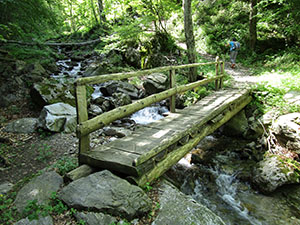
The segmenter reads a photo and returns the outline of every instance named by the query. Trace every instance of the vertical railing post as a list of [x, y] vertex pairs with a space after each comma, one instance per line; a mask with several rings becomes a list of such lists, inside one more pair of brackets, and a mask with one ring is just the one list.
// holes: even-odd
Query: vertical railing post
[[[88, 120], [87, 104], [86, 93], [86, 86], [84, 85], [78, 85], [76, 82], [75, 84], [75, 93], [76, 103], [77, 119], [77, 123], [78, 125], [83, 122]], [[89, 151], [90, 149], [90, 142], [89, 135], [82, 136], [81, 134], [77, 132], [77, 135], [79, 139], [79, 156], [80, 154], [80, 153]]]
[[[221, 75], [224, 75], [225, 69], [225, 61], [223, 58], [223, 62], [222, 60], [220, 67], [221, 65]], [[220, 78], [220, 82], [219, 87], [222, 88], [223, 88], [223, 78], [224, 77]]]
[[[172, 88], [176, 86], [175, 71], [176, 70], [170, 70], [169, 76], [170, 84], [170, 88]], [[170, 111], [171, 113], [175, 113], [176, 96], [177, 95], [172, 95], [169, 100], [170, 100]]]
[[[219, 58], [218, 55], [216, 58], [215, 71], [217, 77], [219, 74]], [[219, 80], [217, 80], [219, 79], [215, 80], [215, 90], [218, 90], [219, 88]]]

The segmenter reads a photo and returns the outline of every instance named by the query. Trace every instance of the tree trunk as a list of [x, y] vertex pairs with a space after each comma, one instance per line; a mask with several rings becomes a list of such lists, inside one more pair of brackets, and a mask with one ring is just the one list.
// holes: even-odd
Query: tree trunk
[[97, 26], [99, 23], [96, 13], [94, 5], [94, 0], [90, 0], [90, 2], [93, 13]]
[[255, 51], [257, 36], [257, 17], [256, 19], [257, 13], [257, 1], [259, 0], [250, 0], [250, 8], [249, 25], [249, 43], [251, 50]]
[[104, 12], [103, 1], [102, 0], [98, 0], [98, 4], [100, 19], [100, 24], [101, 24], [105, 22], [106, 22], [106, 18], [104, 13], [103, 10]]
[[[193, 0], [184, 0], [183, 4], [184, 8], [184, 26], [185, 34], [187, 49], [188, 60], [190, 64], [196, 62], [196, 56], [195, 43], [193, 31], [192, 11], [191, 6], [191, 1]], [[188, 78], [189, 82], [193, 82], [197, 80], [197, 68], [190, 68]]]

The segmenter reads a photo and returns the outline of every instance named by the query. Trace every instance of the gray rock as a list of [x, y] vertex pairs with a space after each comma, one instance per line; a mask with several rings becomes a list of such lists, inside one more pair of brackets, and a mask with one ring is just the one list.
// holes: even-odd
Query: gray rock
[[57, 103], [55, 104], [49, 105], [44, 107], [39, 117], [39, 122], [38, 127], [49, 130], [53, 132], [59, 132], [63, 131], [67, 133], [74, 132], [75, 132], [77, 124], [77, 120], [76, 109], [73, 107], [67, 104], [63, 103]]
[[246, 137], [248, 139], [256, 140], [258, 138], [262, 137], [262, 136], [264, 132], [264, 128], [261, 123], [257, 120], [253, 119], [255, 120], [249, 121], [249, 126], [247, 131], [246, 132], [245, 138]]
[[296, 175], [295, 177], [294, 170], [292, 169], [281, 162], [279, 156], [275, 155], [267, 155], [263, 160], [258, 163], [258, 166], [254, 172], [253, 180], [254, 184], [258, 187], [258, 189], [264, 193], [270, 193], [277, 189], [279, 187], [285, 184], [299, 183], [299, 178], [298, 180]]
[[124, 93], [113, 93], [112, 98], [113, 96], [113, 103], [115, 108], [122, 106], [127, 105], [131, 103], [132, 103], [132, 102], [129, 95]]
[[4, 129], [5, 132], [20, 133], [31, 133], [35, 132], [38, 123], [38, 119], [34, 118], [22, 118], [17, 120], [16, 120], [8, 124]]
[[300, 105], [300, 91], [289, 91], [289, 92], [285, 94], [283, 98], [289, 103], [291, 104]]
[[63, 189], [59, 195], [62, 200], [70, 207], [78, 209], [95, 209], [116, 216], [123, 216], [130, 220], [135, 217], [142, 215], [151, 209], [151, 201], [143, 191], [143, 190], [114, 175], [106, 170], [104, 171], [98, 172], [77, 180], [71, 183]]
[[47, 172], [35, 178], [23, 187], [18, 193], [15, 200], [14, 204], [16, 205], [17, 209], [19, 212], [23, 212], [28, 202], [36, 199], [38, 202], [38, 204], [46, 204], [49, 200], [50, 197], [53, 192], [57, 192], [62, 184], [63, 184], [63, 178], [59, 175], [56, 173], [52, 171], [53, 172]]
[[95, 116], [99, 115], [103, 113], [103, 111], [98, 105], [92, 104], [91, 104], [88, 112], [90, 112], [88, 113], [94, 116]]
[[[63, 80], [58, 81], [53, 78], [49, 78], [51, 79], [44, 79], [41, 81], [34, 84], [33, 87], [30, 91], [30, 95], [32, 99], [38, 106], [42, 108], [43, 106], [60, 102], [66, 103], [70, 105], [75, 107], [76, 105], [75, 100], [75, 96], [74, 81], [69, 79]], [[91, 86], [87, 86], [87, 98], [88, 102], [90, 101], [92, 93], [93, 93], [93, 89]]]
[[14, 225], [53, 225], [53, 221], [51, 217], [49, 216], [45, 217], [42, 217], [37, 220], [33, 220], [31, 221], [27, 218], [21, 220], [15, 223]]
[[13, 184], [9, 182], [5, 182], [1, 184], [0, 185], [0, 194], [4, 195], [5, 194], [6, 194], [12, 189], [13, 185]]
[[245, 136], [248, 129], [248, 122], [244, 110], [242, 110], [231, 119], [222, 127], [223, 133], [227, 136]]
[[181, 192], [174, 186], [167, 181], [163, 181], [160, 187], [159, 193], [160, 207], [157, 217], [153, 222], [152, 225], [185, 225], [189, 224], [202, 225], [217, 225], [225, 224], [220, 217], [215, 214], [210, 210], [204, 206], [198, 203], [189, 196], [186, 195]]
[[111, 96], [115, 93], [122, 93], [127, 95], [132, 99], [138, 99], [139, 95], [139, 92], [137, 88], [133, 85], [127, 82], [119, 81], [109, 81], [111, 82], [106, 82], [104, 86], [100, 88], [100, 89], [104, 96]]
[[292, 113], [285, 115], [281, 116], [277, 119], [273, 125], [273, 130], [275, 135], [281, 144], [285, 145], [284, 146], [290, 148], [288, 149], [294, 151], [298, 154], [300, 154], [300, 113]]
[[143, 86], [145, 89], [146, 94], [149, 95], [153, 94], [166, 90], [168, 86], [168, 78], [165, 74], [159, 73], [154, 73], [150, 75], [149, 75], [143, 83]]
[[117, 223], [117, 219], [116, 218], [106, 214], [100, 213], [86, 212], [88, 213], [78, 212], [80, 213], [76, 213], [75, 216], [78, 222], [83, 221], [84, 221], [86, 225], [107, 225]]
[[130, 130], [125, 128], [119, 127], [105, 127], [104, 129], [103, 127], [104, 134], [108, 136], [116, 136], [120, 138], [130, 135], [133, 132]]
[[136, 68], [141, 68], [141, 54], [139, 50], [135, 48], [131, 47], [127, 47], [124, 55], [124, 59], [128, 65], [132, 66]]
[[280, 191], [282, 192], [282, 194], [286, 197], [288, 204], [299, 212], [300, 210], [300, 185], [290, 185]]

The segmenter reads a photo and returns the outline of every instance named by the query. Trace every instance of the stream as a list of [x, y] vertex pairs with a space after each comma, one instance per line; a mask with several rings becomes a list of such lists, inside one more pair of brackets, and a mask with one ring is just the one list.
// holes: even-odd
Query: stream
[[[244, 173], [248, 162], [242, 161], [236, 148], [241, 148], [245, 147], [245, 141], [222, 136], [222, 137], [207, 136], [204, 140], [200, 142], [197, 148], [207, 148], [207, 146], [214, 146], [208, 150], [216, 149], [218, 151], [206, 164], [191, 164], [187, 158], [191, 158], [190, 155], [178, 162], [181, 169], [177, 170], [175, 165], [175, 174], [182, 176], [180, 188], [182, 192], [191, 196], [198, 202], [204, 205], [222, 218], [225, 223], [229, 225], [291, 225], [300, 224], [300, 216], [299, 212], [295, 211], [280, 191], [267, 196], [259, 193], [253, 189], [247, 181], [243, 181], [238, 178], [240, 173]], [[225, 149], [220, 151], [217, 149]]]
[[[246, 179], [240, 180], [240, 174], [246, 174], [246, 177], [251, 175], [251, 171], [247, 170], [252, 162], [241, 159], [241, 150], [245, 148], [250, 141], [235, 139], [214, 134], [205, 138], [198, 144], [197, 150], [214, 152], [214, 154], [208, 154], [209, 160], [203, 160], [203, 163], [191, 163], [192, 154], [189, 154], [177, 164], [167, 173], [170, 178], [180, 189], [184, 193], [191, 196], [196, 201], [204, 205], [222, 218], [225, 223], [229, 225], [293, 225], [300, 224], [300, 213], [296, 211], [289, 203], [284, 195], [278, 192], [268, 196], [259, 193], [253, 189]], [[159, 106], [150, 106], [135, 113], [130, 117], [138, 124], [146, 124], [163, 118], [163, 113], [168, 112], [167, 108]], [[70, 67], [70, 60], [61, 60], [56, 63], [61, 70], [58, 74], [52, 74], [52, 78], [59, 79], [70, 78], [75, 79], [79, 77], [77, 74], [82, 70], [81, 63]], [[99, 86], [95, 86], [94, 99], [102, 95]]]
[[[195, 200], [208, 208], [221, 217], [227, 225], [293, 225], [300, 224], [300, 215], [289, 203], [281, 192], [276, 192], [270, 195], [264, 195], [253, 189], [247, 180], [241, 180], [242, 177], [251, 177], [249, 167], [256, 163], [254, 160], [243, 160], [240, 153], [249, 145], [249, 141], [241, 139], [237, 139], [217, 134], [213, 134], [203, 139], [196, 148], [206, 151], [215, 151], [215, 154], [208, 154], [209, 160], [204, 160], [204, 163], [191, 163], [192, 154], [190, 153], [172, 168], [172, 172], [170, 177], [183, 193], [191, 196]], [[165, 110], [158, 107], [147, 107], [134, 114], [131, 118], [138, 123], [143, 124], [162, 118], [161, 112]]]

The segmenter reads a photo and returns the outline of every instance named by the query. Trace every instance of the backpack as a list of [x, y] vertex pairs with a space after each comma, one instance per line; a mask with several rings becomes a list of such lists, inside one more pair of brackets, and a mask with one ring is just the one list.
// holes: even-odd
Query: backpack
[[239, 50], [241, 46], [240, 47], [240, 43], [236, 41], [235, 43], [234, 41], [234, 45], [232, 49], [235, 50]]

